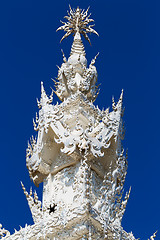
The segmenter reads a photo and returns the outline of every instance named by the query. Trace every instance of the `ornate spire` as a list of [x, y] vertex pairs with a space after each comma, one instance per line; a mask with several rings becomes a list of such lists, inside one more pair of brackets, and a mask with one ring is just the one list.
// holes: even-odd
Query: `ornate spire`
[[56, 90], [55, 92], [59, 98], [63, 101], [68, 98], [76, 94], [81, 94], [89, 100], [94, 101], [98, 95], [99, 91], [98, 86], [96, 86], [97, 78], [97, 73], [96, 68], [94, 65], [96, 59], [98, 55], [92, 60], [88, 69], [87, 66], [87, 60], [85, 54], [84, 46], [81, 39], [81, 33], [90, 43], [90, 40], [87, 34], [92, 33], [98, 34], [92, 27], [95, 25], [90, 25], [91, 22], [94, 22], [94, 20], [89, 18], [91, 14], [88, 15], [89, 7], [86, 11], [79, 8], [72, 10], [70, 6], [70, 11], [68, 11], [68, 16], [63, 17], [69, 21], [65, 22], [60, 21], [64, 24], [56, 30], [63, 30], [67, 33], [62, 37], [61, 41], [68, 36], [73, 33], [74, 37], [73, 43], [71, 49], [70, 56], [67, 61], [62, 51], [64, 63], [62, 65], [59, 69], [58, 74], [56, 85]]
[[92, 27], [95, 25], [88, 25], [92, 22], [94, 22], [94, 20], [89, 18], [91, 14], [88, 15], [88, 13], [89, 7], [86, 11], [81, 9], [78, 6], [77, 9], [72, 9], [70, 5], [69, 4], [70, 11], [68, 11], [68, 16], [63, 17], [69, 21], [67, 22], [61, 22], [63, 25], [57, 29], [57, 31], [62, 30], [66, 31], [66, 34], [62, 37], [61, 41], [66, 38], [71, 34], [73, 33], [76, 36], [77, 33], [79, 33], [83, 35], [89, 42], [90, 44], [90, 40], [87, 34], [88, 33], [95, 33], [97, 36], [98, 34]]
[[70, 54], [69, 62], [72, 63], [78, 62], [78, 60], [82, 63], [86, 65], [87, 63], [87, 61], [85, 57], [85, 53], [84, 46], [81, 39], [81, 33], [85, 38], [85, 39], [89, 41], [90, 45], [91, 44], [90, 40], [88, 36], [88, 33], [94, 33], [98, 35], [98, 34], [92, 27], [95, 25], [90, 25], [91, 22], [94, 22], [94, 20], [89, 18], [91, 14], [88, 15], [88, 13], [89, 7], [86, 11], [81, 9], [78, 6], [77, 9], [71, 9], [70, 5], [69, 4], [70, 11], [68, 11], [68, 16], [63, 17], [69, 21], [65, 22], [60, 21], [64, 24], [62, 26], [57, 29], [57, 31], [62, 30], [66, 31], [66, 34], [62, 37], [61, 41], [66, 38], [73, 33], [74, 37], [74, 38]]
[[39, 101], [37, 98], [37, 103], [39, 108], [43, 108], [46, 104], [48, 104], [52, 103], [53, 99], [53, 90], [49, 98], [48, 97], [45, 91], [43, 84], [43, 82], [41, 82], [41, 97]]

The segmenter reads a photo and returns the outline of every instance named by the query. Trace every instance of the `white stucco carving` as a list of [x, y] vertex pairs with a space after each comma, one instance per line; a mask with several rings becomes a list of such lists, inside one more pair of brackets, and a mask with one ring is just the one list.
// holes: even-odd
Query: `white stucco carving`
[[154, 240], [156, 236], [157, 230], [150, 238], [150, 240]]
[[6, 236], [6, 237], [10, 236], [10, 232], [7, 230], [3, 228], [2, 229], [2, 224], [0, 224], [0, 239], [1, 239]]
[[[33, 123], [34, 129], [37, 133], [36, 137], [31, 137], [26, 153], [26, 163], [30, 177], [37, 186], [43, 181], [43, 197], [42, 202], [39, 200], [36, 192], [32, 193], [32, 188], [29, 194], [22, 183], [22, 187], [30, 208], [34, 222], [32, 226], [27, 225], [12, 235], [0, 225], [0, 239], [15, 240], [25, 239], [34, 240], [38, 239], [67, 240], [83, 239], [96, 240], [100, 239], [131, 240], [136, 239], [132, 233], [127, 233], [123, 228], [121, 224], [129, 197], [131, 189], [123, 196], [123, 187], [127, 171], [127, 157], [121, 144], [121, 141], [124, 137], [124, 128], [122, 119], [123, 113], [123, 90], [117, 103], [112, 98], [112, 109], [101, 110], [93, 104], [98, 94], [97, 77], [97, 71], [95, 66], [95, 62], [98, 55], [92, 60], [88, 68], [83, 44], [81, 38], [81, 33], [90, 42], [87, 33], [92, 32], [97, 34], [90, 24], [94, 20], [89, 18], [88, 11], [82, 10], [78, 7], [75, 11], [70, 8], [70, 13], [65, 17], [68, 21], [56, 30], [66, 30], [66, 34], [62, 38], [62, 40], [73, 33], [74, 38], [71, 50], [70, 57], [67, 59], [62, 51], [64, 61], [58, 71], [57, 81], [54, 80], [56, 88], [55, 92], [62, 102], [53, 106], [53, 90], [49, 98], [41, 81], [41, 99], [37, 100], [39, 111]], [[150, 239], [155, 239], [156, 232]]]

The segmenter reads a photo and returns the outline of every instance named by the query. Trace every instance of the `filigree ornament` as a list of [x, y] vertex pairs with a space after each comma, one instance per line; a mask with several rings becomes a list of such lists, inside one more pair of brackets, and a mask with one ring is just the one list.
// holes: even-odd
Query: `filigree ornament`
[[28, 204], [30, 208], [34, 222], [36, 223], [40, 221], [41, 218], [42, 220], [42, 204], [40, 200], [38, 198], [36, 191], [35, 191], [33, 195], [32, 189], [31, 187], [29, 195], [25, 188], [22, 182], [21, 181], [22, 188], [26, 197], [26, 198], [28, 202]]
[[101, 188], [101, 197], [100, 201], [96, 202], [95, 209], [99, 212], [101, 220], [108, 223], [107, 225], [108, 225], [112, 224], [113, 226], [119, 224], [120, 227], [121, 225], [122, 217], [123, 217], [125, 210], [129, 197], [131, 189], [130, 189], [128, 193], [126, 193], [124, 200], [122, 200], [123, 190], [123, 186], [124, 184], [127, 171], [127, 158], [123, 155], [124, 153], [124, 149], [117, 158], [116, 162], [116, 166], [114, 170], [113, 171], [112, 163], [112, 161], [110, 165], [109, 170], [104, 177], [103, 184]]
[[87, 66], [79, 60], [78, 59], [76, 64], [71, 64], [73, 63], [68, 60], [67, 62], [63, 63], [61, 67], [59, 68], [58, 73], [57, 81], [53, 80], [55, 84], [56, 91], [55, 92], [56, 94], [62, 101], [67, 98], [76, 93], [80, 92], [84, 94], [88, 99], [93, 101], [94, 102], [97, 97], [99, 93], [99, 90], [97, 85], [96, 87], [97, 77], [97, 71], [95, 66], [94, 66], [96, 58], [97, 58], [98, 54], [97, 54], [95, 58], [90, 62], [89, 68], [85, 67]]
[[147, 240], [154, 240], [156, 237], [157, 231], [150, 237], [151, 238]]
[[94, 22], [94, 20], [89, 18], [91, 14], [88, 15], [89, 7], [86, 11], [81, 9], [78, 6], [76, 10], [71, 8], [71, 7], [69, 4], [70, 11], [68, 11], [68, 16], [63, 17], [69, 21], [67, 22], [61, 22], [63, 25], [57, 29], [57, 31], [62, 30], [66, 31], [66, 34], [62, 37], [61, 41], [66, 38], [73, 33], [75, 36], [76, 32], [77, 32], [81, 33], [89, 43], [91, 43], [87, 33], [93, 33], [97, 35], [99, 34], [92, 28], [95, 25], [88, 25], [92, 22]]
[[74, 152], [77, 146], [80, 150], [80, 151], [89, 149], [89, 153], [90, 152], [96, 157], [101, 157], [105, 154], [100, 150], [103, 148], [108, 148], [110, 145], [110, 140], [113, 134], [113, 133], [109, 128], [108, 130], [102, 122], [98, 126], [90, 128], [91, 127], [89, 127], [84, 130], [78, 123], [76, 126], [72, 131], [68, 129], [69, 130], [65, 129], [61, 123], [57, 123], [55, 127], [53, 124], [51, 126], [55, 132], [58, 137], [59, 138], [54, 140], [58, 143], [63, 143], [64, 147], [60, 150], [64, 153], [70, 154]]
[[7, 230], [3, 228], [2, 229], [2, 224], [0, 224], [0, 239], [4, 238], [2, 237], [6, 237], [10, 236], [10, 232]]
[[[38, 176], [34, 174], [38, 171], [43, 172], [44, 177], [45, 177], [44, 173], [47, 174], [48, 170], [40, 170], [43, 164], [43, 169], [44, 167], [42, 156], [43, 149], [45, 148], [45, 141], [43, 140], [43, 136], [48, 133], [49, 128], [52, 129], [53, 139], [55, 142], [61, 145], [61, 151], [66, 154], [70, 155], [76, 151], [79, 150], [80, 153], [85, 150], [88, 155], [92, 155], [95, 157], [104, 157], [104, 149], [110, 147], [112, 137], [114, 137], [116, 142], [117, 137], [121, 138], [120, 134], [122, 126], [121, 125], [122, 96], [115, 107], [117, 109], [110, 113], [109, 110], [103, 111], [93, 105], [93, 103], [89, 101], [85, 98], [83, 100], [78, 100], [78, 95], [72, 95], [72, 97], [65, 100], [62, 104], [53, 106], [52, 104], [47, 101], [39, 111], [39, 118], [36, 114], [36, 119], [34, 123], [34, 129], [38, 131], [38, 135], [37, 139], [31, 138], [31, 143], [28, 143], [28, 147], [26, 153], [26, 159], [27, 167], [29, 171], [31, 177], [34, 181], [36, 183]], [[74, 128], [70, 128], [66, 123], [66, 121], [72, 121], [78, 114], [83, 114], [85, 118], [89, 120], [86, 126], [82, 126], [83, 123], [77, 119], [77, 123]], [[77, 108], [76, 106], [79, 102], [84, 107]], [[78, 110], [69, 110], [68, 107], [72, 109], [76, 107]], [[42, 100], [44, 96], [48, 96], [44, 93], [41, 97]], [[45, 91], [43, 86], [43, 92]], [[81, 110], [79, 113], [79, 108]]]

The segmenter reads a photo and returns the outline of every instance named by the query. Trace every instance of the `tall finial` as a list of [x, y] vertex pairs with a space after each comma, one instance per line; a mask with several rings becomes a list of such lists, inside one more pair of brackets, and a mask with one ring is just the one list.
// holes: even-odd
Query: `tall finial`
[[71, 7], [69, 4], [70, 11], [68, 11], [68, 16], [63, 17], [65, 18], [69, 21], [67, 22], [60, 22], [65, 25], [63, 25], [57, 29], [57, 31], [62, 30], [66, 31], [66, 34], [62, 37], [61, 41], [66, 38], [71, 34], [73, 33], [75, 36], [77, 32], [78, 33], [82, 34], [85, 38], [85, 39], [89, 41], [90, 45], [91, 44], [90, 40], [87, 34], [88, 33], [94, 33], [99, 36], [97, 32], [92, 28], [95, 25], [88, 25], [92, 22], [94, 22], [94, 20], [89, 18], [91, 14], [88, 15], [88, 13], [89, 7], [86, 11], [81, 9], [78, 6], [76, 10], [71, 8]]

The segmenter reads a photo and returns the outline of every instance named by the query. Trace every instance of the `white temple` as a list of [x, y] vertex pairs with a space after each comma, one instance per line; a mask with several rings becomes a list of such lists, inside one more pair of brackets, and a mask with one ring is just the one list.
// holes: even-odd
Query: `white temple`
[[[95, 66], [96, 56], [88, 66], [85, 51], [81, 38], [81, 34], [90, 42], [88, 33], [98, 33], [90, 25], [93, 21], [87, 11], [82, 10], [78, 7], [75, 11], [70, 8], [70, 10], [65, 18], [68, 22], [61, 22], [64, 24], [56, 30], [65, 30], [66, 32], [62, 40], [73, 33], [74, 37], [70, 55], [68, 61], [63, 52], [63, 62], [58, 71], [57, 81], [55, 81], [56, 93], [62, 103], [53, 105], [53, 93], [48, 97], [44, 89], [43, 83], [41, 83], [41, 97], [38, 101], [39, 112], [36, 117], [33, 123], [35, 132], [37, 130], [37, 137], [32, 137], [27, 149], [26, 162], [30, 177], [37, 187], [43, 181], [43, 198], [42, 203], [38, 198], [36, 192], [32, 193], [32, 189], [28, 194], [22, 182], [22, 187], [26, 196], [32, 215], [34, 221], [34, 225], [27, 225], [12, 235], [0, 225], [0, 239], [11, 240], [50, 240], [77, 240], [83, 239], [96, 240], [100, 239], [113, 240], [136, 240], [132, 233], [127, 233], [123, 228], [121, 223], [130, 193], [130, 189], [123, 198], [123, 187], [127, 171], [127, 160], [121, 142], [124, 136], [124, 131], [122, 118], [123, 112], [122, 102], [123, 96], [123, 90], [117, 103], [113, 99], [111, 112], [107, 109], [102, 111], [97, 107], [93, 103], [99, 93], [96, 85], [97, 79], [97, 71]], [[150, 239], [154, 240], [156, 232]]]

